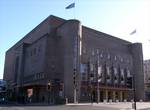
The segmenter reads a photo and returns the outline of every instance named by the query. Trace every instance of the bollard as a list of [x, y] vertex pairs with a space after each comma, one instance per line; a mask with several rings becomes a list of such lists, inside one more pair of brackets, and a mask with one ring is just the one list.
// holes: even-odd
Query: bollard
[[132, 103], [132, 109], [135, 109], [135, 105], [136, 104]]
[[104, 98], [103, 103], [107, 103], [107, 100], [105, 99]]
[[109, 103], [112, 103], [112, 99], [109, 99]]
[[124, 98], [124, 102], [127, 102], [126, 98], [125, 100]]
[[68, 103], [68, 98], [65, 98], [66, 102], [67, 105]]
[[143, 102], [142, 98], [141, 100], [140, 98], [140, 102]]

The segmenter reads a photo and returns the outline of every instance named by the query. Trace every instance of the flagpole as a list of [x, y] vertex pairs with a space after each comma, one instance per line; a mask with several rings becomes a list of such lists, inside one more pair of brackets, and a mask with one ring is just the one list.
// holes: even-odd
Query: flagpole
[[72, 10], [73, 12], [73, 19], [75, 19], [75, 4], [75, 0], [72, 2], [74, 3], [72, 3], [66, 7], [65, 8], [65, 9], [69, 9], [74, 8], [74, 10]]
[[[137, 37], [137, 29], [135, 29], [129, 33], [130, 36], [132, 36], [131, 39], [132, 42], [138, 42], [137, 38], [138, 39], [138, 37]], [[133, 37], [133, 36], [135, 36]], [[136, 37], [134, 38], [134, 37]], [[136, 39], [135, 39], [136, 38]]]
[[[74, 13], [73, 11], [74, 17], [74, 19], [76, 19], [75, 12], [76, 5], [74, 8]], [[75, 6], [76, 4], [76, 0], [74, 0]]]
[[[131, 104], [133, 104], [132, 107], [134, 110], [136, 110], [137, 106], [136, 105], [136, 84], [135, 73], [133, 73], [133, 93], [134, 103]], [[135, 35], [137, 32], [136, 28], [135, 30], [130, 33], [130, 35]]]

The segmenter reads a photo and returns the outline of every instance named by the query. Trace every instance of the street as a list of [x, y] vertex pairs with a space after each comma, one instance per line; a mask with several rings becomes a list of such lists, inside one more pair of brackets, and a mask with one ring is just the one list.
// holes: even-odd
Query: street
[[85, 105], [87, 106], [83, 105], [71, 105], [67, 106], [63, 105], [65, 106], [17, 106], [19, 107], [15, 106], [5, 107], [0, 107], [0, 110], [119, 110], [119, 109], [107, 107], [101, 107], [97, 106]]
[[[122, 102], [118, 103], [98, 103], [100, 104], [95, 103], [91, 104], [92, 103], [86, 103], [82, 104], [84, 103], [76, 104], [60, 105], [51, 106], [45, 105], [24, 105], [26, 106], [20, 105], [15, 106], [11, 105], [7, 106], [2, 105], [4, 106], [0, 106], [0, 110], [133, 110], [132, 107], [132, 103], [127, 102], [125, 103]], [[142, 102], [138, 102], [137, 105], [137, 110], [150, 110], [150, 103]]]

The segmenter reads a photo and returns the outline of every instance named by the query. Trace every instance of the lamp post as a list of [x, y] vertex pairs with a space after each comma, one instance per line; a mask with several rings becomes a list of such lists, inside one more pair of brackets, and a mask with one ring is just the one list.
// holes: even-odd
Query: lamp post
[[135, 74], [133, 74], [133, 89], [134, 101], [134, 109], [136, 110], [136, 87], [135, 78]]
[[97, 103], [99, 103], [100, 99], [100, 93], [99, 86], [99, 82], [100, 82], [98, 78], [97, 83]]
[[48, 94], [48, 103], [52, 102], [51, 101], [51, 96], [50, 96], [52, 85], [51, 80], [49, 80], [47, 84]]
[[73, 78], [74, 82], [73, 80], [74, 86], [74, 103], [77, 103], [77, 98], [76, 100], [77, 96], [76, 85], [76, 69], [74, 69], [73, 74]]
[[[136, 89], [135, 76], [135, 72], [133, 75], [133, 93], [134, 97], [133, 95], [134, 99], [134, 109], [136, 110]], [[135, 35], [137, 32], [136, 28], [135, 30], [134, 30], [129, 34], [131, 35]]]
[[93, 103], [93, 84], [92, 86], [93, 78], [94, 78], [93, 74], [90, 74], [90, 84], [91, 88], [90, 86], [91, 92], [91, 103]]
[[100, 78], [101, 72], [101, 68], [99, 64], [99, 53], [97, 56], [97, 61], [98, 59], [97, 64], [97, 103], [99, 103], [100, 99], [100, 92], [99, 88]]

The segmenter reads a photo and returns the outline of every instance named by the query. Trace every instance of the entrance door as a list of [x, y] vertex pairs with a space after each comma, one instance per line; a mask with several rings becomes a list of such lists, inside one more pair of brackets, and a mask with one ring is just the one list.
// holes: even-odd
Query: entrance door
[[102, 91], [100, 91], [100, 101], [103, 102], [104, 98], [104, 92]]

